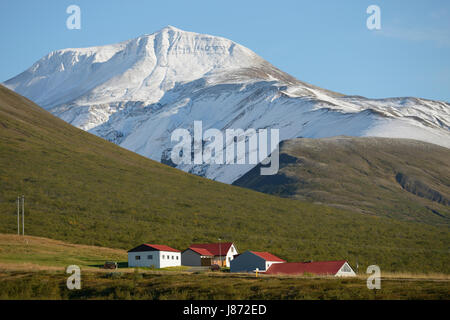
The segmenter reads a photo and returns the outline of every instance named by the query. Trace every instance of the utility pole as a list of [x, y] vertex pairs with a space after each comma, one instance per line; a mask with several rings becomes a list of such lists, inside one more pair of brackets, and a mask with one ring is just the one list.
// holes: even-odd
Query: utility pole
[[20, 235], [20, 196], [18, 196], [17, 199], [17, 234]]
[[24, 237], [24, 195], [22, 195], [22, 233]]
[[356, 260], [356, 273], [358, 274], [359, 273], [359, 269], [358, 258]]

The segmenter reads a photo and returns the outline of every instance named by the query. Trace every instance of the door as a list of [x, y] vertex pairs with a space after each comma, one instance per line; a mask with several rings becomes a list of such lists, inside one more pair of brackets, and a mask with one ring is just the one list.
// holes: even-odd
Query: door
[[201, 266], [211, 266], [211, 258], [201, 258]]

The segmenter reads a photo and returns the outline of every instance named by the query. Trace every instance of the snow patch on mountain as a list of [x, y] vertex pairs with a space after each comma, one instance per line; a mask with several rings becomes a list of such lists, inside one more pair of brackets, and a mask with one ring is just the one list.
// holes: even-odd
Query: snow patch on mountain
[[[276, 68], [250, 50], [228, 39], [185, 31], [169, 26], [154, 33], [116, 44], [97, 47], [54, 51], [37, 62], [29, 69], [3, 84], [32, 100], [55, 115], [72, 124], [147, 157], [165, 163], [170, 163], [171, 133], [178, 128], [192, 128], [194, 120], [203, 121], [203, 130], [215, 128], [223, 131], [228, 128], [278, 128], [281, 140], [299, 137], [320, 138], [340, 135], [409, 138], [430, 142], [450, 148], [450, 103], [414, 98], [369, 99], [357, 96], [346, 96], [316, 87], [298, 80]], [[255, 165], [205, 165], [178, 165], [180, 169], [231, 184]]]

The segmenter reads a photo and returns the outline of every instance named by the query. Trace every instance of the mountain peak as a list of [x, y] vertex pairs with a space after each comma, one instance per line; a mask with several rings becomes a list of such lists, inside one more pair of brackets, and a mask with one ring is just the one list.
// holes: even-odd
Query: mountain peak
[[[302, 82], [279, 70], [247, 48], [225, 38], [180, 30], [172, 26], [167, 26], [157, 32], [112, 45], [79, 49], [59, 50], [41, 59], [26, 71], [6, 82], [6, 86], [34, 101], [55, 115], [74, 125], [155, 160], [168, 163], [171, 145], [170, 133], [177, 128], [191, 128], [195, 121], [201, 120], [204, 128], [216, 128], [223, 131], [229, 128], [280, 128], [280, 140], [299, 137], [368, 136], [411, 138], [450, 147], [449, 114], [450, 107], [447, 103], [430, 101], [385, 99], [371, 100], [360, 97], [340, 95]], [[253, 166], [209, 166], [179, 165], [180, 169], [221, 181], [231, 183]]]
[[[191, 32], [180, 29], [171, 25], [168, 25], [156, 31], [151, 33], [147, 33], [142, 35], [135, 39], [145, 38], [157, 35], [158, 34], [177, 33], [193, 33], [195, 32]], [[133, 40], [128, 40], [131, 41]]]
[[159, 30], [159, 32], [164, 31], [172, 31], [183, 32], [187, 32], [171, 25], [168, 25], [163, 28]]
[[225, 38], [185, 31], [169, 25], [156, 32], [116, 44], [88, 48], [56, 50], [37, 62], [25, 72], [5, 82], [6, 86], [21, 93], [47, 109], [63, 104], [84, 102], [87, 96], [90, 103], [105, 103], [128, 100], [152, 103], [157, 101], [177, 83], [196, 80], [213, 73], [254, 67], [264, 61], [250, 50]]

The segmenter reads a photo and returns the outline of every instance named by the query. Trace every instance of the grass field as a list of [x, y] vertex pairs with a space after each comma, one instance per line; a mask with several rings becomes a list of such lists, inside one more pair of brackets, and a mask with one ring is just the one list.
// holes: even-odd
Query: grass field
[[27, 271], [38, 270], [65, 270], [66, 266], [74, 264], [88, 270], [90, 269], [97, 270], [99, 265], [103, 265], [105, 261], [110, 261], [127, 262], [127, 254], [125, 250], [117, 249], [112, 249], [103, 247], [74, 244], [46, 238], [29, 236], [20, 236], [8, 234], [0, 234], [0, 268], [7, 270], [23, 270]]
[[47, 271], [32, 272], [18, 271], [0, 271], [0, 299], [187, 299], [191, 300], [206, 299], [321, 299], [450, 299], [450, 280], [431, 279], [392, 279], [386, 278], [381, 280], [381, 290], [371, 290], [367, 289], [365, 277], [346, 279], [302, 277], [276, 277], [240, 275], [210, 272], [197, 274], [193, 273], [143, 271], [137, 272], [123, 272], [108, 273], [103, 273], [88, 271], [82, 271], [81, 282], [82, 290], [67, 290], [66, 285], [67, 276], [63, 272]]
[[[272, 276], [224, 273], [220, 272], [190, 272], [188, 267], [180, 267], [155, 270], [144, 268], [135, 269], [126, 267], [127, 256], [125, 251], [100, 247], [71, 244], [46, 238], [0, 234], [0, 299], [450, 299], [450, 275], [440, 274], [382, 273], [382, 288], [375, 292], [366, 288], [367, 275], [361, 274], [351, 279], [341, 279], [330, 277], [296, 276]], [[73, 264], [80, 266], [82, 279], [82, 290], [67, 290], [66, 281], [69, 275], [65, 273], [66, 267]], [[117, 261], [121, 267], [115, 271], [99, 268], [107, 260]]]

